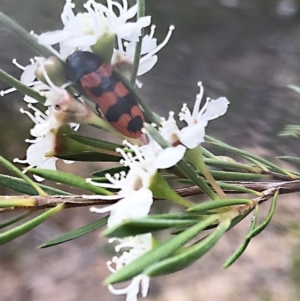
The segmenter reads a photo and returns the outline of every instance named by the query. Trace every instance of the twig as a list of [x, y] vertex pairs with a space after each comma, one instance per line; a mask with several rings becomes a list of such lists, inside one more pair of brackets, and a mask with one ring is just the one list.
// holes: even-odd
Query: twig
[[[64, 203], [66, 208], [73, 208], [95, 206], [107, 205], [116, 203], [119, 200], [102, 200], [100, 194], [98, 199], [91, 199], [81, 196], [83, 195], [61, 196], [58, 195], [54, 196], [29, 196], [25, 195], [23, 196], [9, 196], [5, 197], [5, 200], [13, 199], [17, 198], [20, 199], [24, 198], [25, 199], [29, 197], [35, 199], [35, 210], [47, 209], [58, 205]], [[264, 193], [261, 197], [256, 197], [253, 201], [259, 204], [266, 201], [275, 194], [278, 189], [280, 194], [285, 194], [297, 192], [300, 192], [300, 180], [294, 180], [296, 181], [278, 182], [277, 183], [271, 182], [260, 182], [256, 183], [250, 182], [226, 182], [228, 183]], [[196, 186], [189, 186], [191, 187], [180, 188], [175, 190], [176, 193], [183, 197], [198, 195], [204, 193]], [[18, 206], [19, 207], [4, 208], [0, 209], [0, 213], [22, 209], [27, 209], [30, 207]], [[223, 190], [229, 194], [240, 194], [240, 191], [228, 190]], [[157, 201], [160, 199], [154, 199]]]

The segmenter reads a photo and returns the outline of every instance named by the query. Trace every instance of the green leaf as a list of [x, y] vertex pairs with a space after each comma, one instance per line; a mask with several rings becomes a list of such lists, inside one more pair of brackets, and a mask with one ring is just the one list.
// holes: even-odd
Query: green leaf
[[277, 157], [278, 159], [288, 162], [300, 164], [300, 159], [299, 157], [285, 156], [281, 156]]
[[112, 143], [110, 142], [92, 138], [84, 136], [77, 134], [67, 134], [66, 136], [73, 140], [83, 144], [101, 149], [110, 151], [114, 153], [120, 157], [120, 154], [117, 152], [116, 151], [117, 148], [123, 148], [123, 146], [119, 144]]
[[185, 231], [180, 234], [161, 244], [156, 247], [122, 268], [122, 269], [111, 275], [106, 279], [105, 284], [112, 284], [125, 281], [131, 279], [135, 276], [141, 273], [148, 267], [154, 263], [166, 258], [170, 255], [175, 252], [212, 223], [214, 223], [218, 218], [217, 214], [213, 216], [210, 216], [206, 219], [191, 227]]
[[[38, 195], [37, 191], [30, 185], [28, 183], [21, 179], [14, 177], [0, 174], [0, 185], [2, 186], [21, 193], [29, 195]], [[36, 184], [48, 194], [51, 195], [71, 195], [71, 194], [61, 190], [44, 185], [40, 184]]]
[[198, 220], [202, 218], [203, 216], [202, 214], [196, 213], [189, 213], [183, 212], [185, 213], [173, 214], [169, 214], [169, 213], [153, 215], [149, 216], [149, 218], [154, 219], [163, 219], [180, 220]]
[[86, 234], [96, 230], [106, 225], [108, 217], [106, 216], [102, 218], [101, 219], [79, 228], [75, 230], [71, 231], [59, 236], [44, 243], [39, 246], [39, 248], [46, 248], [54, 246], [68, 241], [73, 240]]
[[[43, 96], [39, 93], [28, 86], [24, 84], [17, 79], [5, 72], [4, 70], [0, 69], [0, 79], [7, 84], [15, 88], [20, 92], [31, 97], [40, 102], [43, 103], [45, 102], [46, 98], [47, 97]], [[1, 11], [0, 14], [1, 16]]]
[[253, 166], [240, 163], [233, 162], [229, 162], [218, 159], [218, 160], [213, 159], [209, 159], [205, 158], [204, 161], [207, 165], [212, 166], [226, 170], [236, 170], [242, 172], [247, 172], [260, 174], [262, 172], [261, 168], [255, 167]]
[[132, 236], [152, 232], [170, 228], [186, 226], [186, 227], [191, 226], [198, 222], [199, 222], [200, 218], [196, 219], [187, 219], [183, 220], [166, 218], [166, 219], [151, 218], [151, 215], [150, 217], [138, 219], [130, 220], [126, 221], [121, 224], [109, 229], [105, 230], [103, 234], [109, 237], [121, 237]]
[[29, 172], [39, 176], [43, 178], [63, 184], [68, 185], [88, 191], [90, 191], [96, 194], [103, 195], [111, 195], [113, 194], [109, 191], [105, 189], [91, 184], [86, 182], [86, 179], [80, 177], [72, 174], [60, 171], [45, 169], [30, 168], [28, 171]]
[[279, 133], [279, 136], [287, 137], [290, 136], [295, 137], [299, 137], [300, 135], [300, 125], [286, 125], [283, 130]]
[[[227, 268], [235, 262], [243, 253], [247, 247], [251, 239], [251, 238], [247, 236], [245, 240], [243, 242], [238, 248], [226, 261], [223, 266], [223, 268]], [[251, 233], [254, 229], [255, 228], [258, 216], [258, 205], [256, 205], [254, 215], [251, 222], [250, 228], [248, 233]]]
[[259, 174], [243, 173], [238, 172], [218, 171], [211, 171], [211, 173], [214, 177], [216, 180], [227, 181], [250, 181], [257, 180], [268, 179], [271, 177], [268, 175]]
[[25, 181], [36, 190], [39, 195], [45, 196], [46, 194], [38, 185], [37, 183], [36, 183], [23, 173], [16, 167], [10, 162], [4, 158], [5, 157], [0, 156], [0, 163], [8, 169], [16, 174]]
[[34, 210], [28, 210], [30, 211], [26, 211], [21, 214], [18, 215], [1, 223], [0, 224], [0, 229], [2, 229], [15, 223], [27, 217], [36, 211]]
[[96, 177], [105, 177], [106, 174], [114, 175], [114, 174], [122, 172], [128, 173], [129, 169], [129, 167], [121, 165], [121, 166], [114, 167], [105, 169], [98, 171], [93, 172], [92, 175]]
[[23, 224], [5, 232], [0, 234], [0, 245], [7, 243], [23, 235], [28, 232], [42, 223], [54, 214], [60, 211], [64, 208], [64, 204], [61, 204], [52, 209], [49, 210], [35, 218]]
[[267, 160], [260, 157], [247, 152], [237, 148], [232, 147], [218, 140], [208, 136], [205, 136], [205, 138], [208, 142], [217, 147], [227, 151], [242, 155], [243, 157], [247, 159], [248, 157], [252, 159], [256, 160], [270, 168], [272, 171], [277, 172], [281, 174], [284, 174], [292, 178], [294, 178], [294, 176], [289, 172], [288, 171], [281, 168]]
[[234, 227], [239, 223], [246, 217], [248, 216], [248, 214], [252, 212], [254, 208], [254, 207], [250, 208], [249, 210], [242, 214], [234, 218], [231, 222], [231, 224], [228, 230], [229, 230]]
[[60, 159], [67, 160], [77, 161], [88, 162], [119, 162], [121, 157], [108, 154], [98, 152], [84, 151], [83, 152], [65, 153], [60, 154], [55, 156]]
[[260, 192], [250, 189], [237, 185], [231, 184], [220, 182], [218, 182], [219, 186], [223, 189], [225, 189], [239, 192], [253, 194], [258, 196], [262, 196], [263, 194], [264, 193]]
[[173, 256], [162, 261], [155, 263], [143, 271], [143, 274], [147, 275], [151, 277], [167, 274], [173, 273], [177, 271], [181, 270], [185, 268], [200, 258], [205, 254], [215, 245], [230, 226], [230, 219], [225, 219], [227, 220], [222, 221], [213, 233], [208, 236], [192, 246], [180, 251], [178, 255]]
[[57, 148], [54, 155], [59, 158], [64, 159], [70, 160], [95, 161], [119, 161], [121, 156], [120, 153], [116, 152], [115, 149], [119, 145], [115, 144], [81, 136], [77, 134], [74, 130], [67, 126], [61, 126], [56, 135]]
[[251, 232], [248, 234], [246, 238], [250, 238], [250, 239], [254, 237], [263, 231], [267, 226], [270, 222], [272, 218], [275, 211], [276, 206], [277, 202], [277, 198], [278, 198], [279, 191], [277, 190], [273, 198], [270, 208], [269, 212], [265, 220], [257, 227]]
[[224, 207], [237, 205], [241, 205], [245, 204], [246, 206], [247, 204], [249, 205], [253, 204], [253, 201], [249, 199], [218, 199], [220, 200], [216, 200], [204, 202], [193, 207], [187, 209], [188, 212], [204, 212], [212, 210], [215, 210]]
[[[130, 81], [133, 86], [137, 85], [136, 84], [136, 80], [140, 63], [142, 49], [142, 45], [143, 39], [145, 32], [144, 33], [144, 28], [142, 28], [141, 31], [139, 38], [139, 39], [136, 43], [135, 47], [135, 51], [134, 58], [132, 66], [131, 77]], [[141, 18], [145, 16], [145, 0], [138, 0], [137, 3], [138, 7], [137, 14], [137, 21]]]

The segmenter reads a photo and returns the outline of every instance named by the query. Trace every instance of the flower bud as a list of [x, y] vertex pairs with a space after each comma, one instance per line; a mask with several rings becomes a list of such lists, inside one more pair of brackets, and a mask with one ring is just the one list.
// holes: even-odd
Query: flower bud
[[[65, 72], [63, 66], [61, 62], [57, 57], [53, 56], [51, 56], [39, 64], [35, 72], [36, 77], [41, 81], [46, 84], [49, 85], [49, 81], [47, 77], [48, 76], [53, 85], [57, 86], [61, 86], [67, 82], [67, 80], [65, 76]], [[38, 58], [36, 62], [39, 62]]]
[[94, 53], [103, 59], [103, 61], [109, 64], [111, 63], [111, 59], [113, 54], [115, 43], [116, 35], [114, 34], [104, 34], [99, 38], [95, 44], [91, 46], [91, 48], [93, 52]]
[[76, 123], [81, 124], [89, 124], [94, 123], [95, 119], [100, 119], [88, 106], [76, 99], [71, 95], [63, 88], [55, 87], [49, 91], [44, 93], [47, 99], [44, 105], [51, 105], [55, 110], [54, 115], [57, 120], [62, 124]]

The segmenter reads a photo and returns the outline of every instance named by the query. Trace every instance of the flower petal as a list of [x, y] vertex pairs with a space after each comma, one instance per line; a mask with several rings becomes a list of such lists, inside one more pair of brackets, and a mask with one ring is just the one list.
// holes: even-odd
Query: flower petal
[[137, 22], [129, 22], [120, 26], [116, 28], [115, 32], [119, 37], [128, 41], [132, 41], [137, 42], [141, 33], [141, 28], [145, 27], [149, 25], [150, 25], [151, 19], [151, 18], [152, 17], [149, 16], [145, 17], [139, 18]]
[[202, 122], [194, 125], [183, 128], [180, 133], [179, 136], [181, 143], [185, 145], [187, 148], [192, 149], [199, 145], [200, 143], [204, 141], [205, 129], [207, 122]]
[[56, 30], [58, 31], [47, 32], [42, 34], [37, 37], [40, 44], [47, 45], [54, 45], [67, 39], [70, 38], [71, 34], [70, 32], [63, 30]]
[[20, 78], [20, 81], [25, 84], [29, 84], [33, 82], [34, 81], [36, 77], [35, 72], [37, 68], [37, 63], [32, 64], [28, 65], [27, 65]]
[[124, 18], [127, 20], [132, 19], [137, 13], [137, 4], [133, 5], [130, 9], [129, 8], [125, 14]]
[[213, 99], [208, 102], [207, 105], [205, 112], [201, 115], [197, 117], [198, 121], [200, 119], [201, 121], [208, 120], [208, 121], [211, 120], [218, 118], [218, 117], [223, 115], [226, 113], [229, 103], [229, 102], [226, 97], [221, 97], [215, 100]]
[[147, 58], [148, 59], [142, 60], [141, 58], [140, 62], [137, 75], [139, 75], [139, 76], [144, 74], [153, 68], [156, 63], [158, 60], [158, 56], [156, 55], [152, 56]]
[[179, 145], [175, 147], [169, 147], [163, 150], [158, 156], [155, 162], [155, 164], [158, 169], [162, 169], [169, 168], [177, 164], [183, 157], [185, 153], [186, 149], [186, 147], [182, 145]]
[[112, 210], [109, 218], [107, 224], [107, 228], [111, 228], [121, 223], [125, 220], [144, 217], [148, 215], [150, 209], [153, 202], [153, 198], [152, 192], [148, 189], [141, 189], [128, 196], [118, 202], [116, 207]]

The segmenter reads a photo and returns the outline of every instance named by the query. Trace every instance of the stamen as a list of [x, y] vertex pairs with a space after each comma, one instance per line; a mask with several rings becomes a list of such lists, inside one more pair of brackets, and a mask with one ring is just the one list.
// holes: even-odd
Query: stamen
[[28, 104], [28, 108], [34, 111], [36, 116], [36, 114], [37, 114], [45, 119], [47, 119], [47, 115], [46, 115], [43, 113], [38, 109], [31, 104]]
[[76, 131], [79, 129], [80, 125], [81, 124], [76, 124], [78, 125], [74, 126], [73, 130]]
[[165, 38], [162, 43], [155, 48], [152, 52], [150, 52], [146, 55], [142, 57], [140, 61], [142, 62], [142, 61], [147, 59], [148, 58], [152, 56], [158, 52], [160, 50], [167, 44], [170, 39], [172, 35], [172, 33], [175, 28], [174, 24], [173, 26], [172, 24], [169, 28], [169, 30], [166, 37]]
[[12, 92], [14, 92], [18, 90], [15, 88], [8, 88], [10, 89], [2, 90], [0, 92], [0, 96], [3, 97], [3, 96]]
[[152, 39], [154, 35], [156, 27], [156, 25], [152, 25], [151, 28], [150, 32], [149, 37]]
[[37, 142], [43, 138], [38, 137], [40, 138], [32, 139], [25, 139], [26, 144], [27, 143], [31, 143], [32, 144]]
[[16, 58], [15, 57], [12, 61], [13, 64], [20, 69], [24, 71], [25, 69], [26, 68], [18, 63]]
[[26, 111], [25, 110], [21, 108], [20, 111], [21, 113], [26, 115], [36, 124], [37, 124], [37, 120], [36, 119], [30, 112]]
[[92, 16], [94, 24], [93, 29], [96, 36], [99, 36], [101, 32], [102, 30], [103, 32], [103, 25], [99, 21], [96, 14], [95, 10], [92, 8], [92, 4], [95, 8], [95, 3], [86, 3], [86, 5], [83, 5], [85, 9], [86, 9], [90, 16]]
[[191, 117], [194, 120], [196, 120], [198, 113], [199, 115], [201, 101], [203, 97], [204, 92], [204, 88], [203, 87], [202, 82], [198, 82], [198, 85], [200, 89], [199, 94], [196, 95], [196, 99], [195, 103]]
[[[111, 3], [116, 6], [119, 11], [119, 16], [123, 15], [122, 14], [123, 8], [120, 3], [114, 1], [114, 2]], [[123, 0], [123, 4], [124, 6], [124, 2]], [[113, 10], [114, 9], [110, 10], [113, 11]]]
[[17, 158], [14, 158], [13, 161], [15, 163], [27, 164], [29, 162], [25, 159], [26, 160], [21, 160]]

